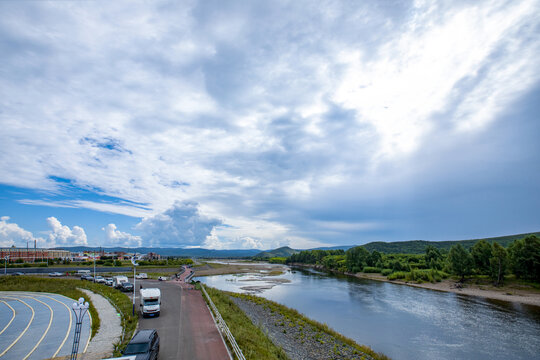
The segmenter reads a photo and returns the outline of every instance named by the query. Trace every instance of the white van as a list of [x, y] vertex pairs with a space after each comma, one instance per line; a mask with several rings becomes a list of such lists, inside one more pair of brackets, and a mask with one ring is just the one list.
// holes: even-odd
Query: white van
[[156, 288], [146, 288], [140, 290], [140, 309], [143, 317], [150, 316], [159, 316], [160, 314], [161, 294], [160, 289]]
[[78, 270], [76, 274], [77, 276], [82, 277], [84, 275], [89, 275], [91, 274], [90, 270]]
[[125, 276], [114, 276], [113, 279], [113, 287], [118, 288], [120, 288], [123, 282], [128, 282], [128, 278]]

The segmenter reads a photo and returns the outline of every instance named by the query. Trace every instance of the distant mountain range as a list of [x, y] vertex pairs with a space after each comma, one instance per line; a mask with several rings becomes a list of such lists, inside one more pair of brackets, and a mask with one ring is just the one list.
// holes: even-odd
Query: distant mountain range
[[[217, 250], [198, 248], [185, 249], [181, 248], [165, 248], [145, 247], [133, 248], [117, 247], [107, 248], [76, 246], [72, 247], [58, 247], [72, 252], [96, 252], [102, 249], [107, 252], [120, 252], [145, 254], [151, 252], [159, 254], [162, 256], [174, 256], [204, 258], [260, 258], [287, 257], [302, 250], [294, 249], [287, 247], [282, 247], [272, 250], [262, 251], [257, 249]], [[392, 242], [372, 242], [362, 245], [369, 251], [376, 250], [383, 253], [396, 253], [419, 254], [424, 253], [427, 246], [431, 245], [440, 250], [449, 250], [451, 246], [460, 243], [465, 249], [470, 249], [479, 239], [473, 239], [469, 240], [439, 241], [429, 241], [419, 240]], [[540, 232], [529, 233], [487, 238], [483, 239], [490, 243], [497, 242], [502, 246], [506, 247], [513, 241], [524, 237], [528, 235], [535, 235], [540, 237]], [[357, 245], [348, 245], [344, 246], [324, 247], [309, 249], [310, 250], [334, 250], [343, 249], [345, 251]]]

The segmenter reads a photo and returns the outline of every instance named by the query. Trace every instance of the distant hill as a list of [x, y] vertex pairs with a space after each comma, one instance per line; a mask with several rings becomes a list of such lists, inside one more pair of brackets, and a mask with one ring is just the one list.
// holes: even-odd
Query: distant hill
[[353, 247], [355, 247], [358, 245], [345, 245], [341, 246], [325, 247], [321, 247], [310, 249], [308, 250], [343, 250], [345, 251]]
[[142, 247], [136, 248], [114, 247], [108, 248], [77, 246], [72, 247], [62, 247], [58, 249], [64, 249], [73, 252], [97, 252], [101, 249], [107, 252], [122, 252], [131, 253], [136, 252], [140, 254], [145, 254], [151, 252], [156, 253], [162, 256], [178, 256], [185, 257], [208, 258], [247, 258], [255, 256], [261, 251], [257, 249], [251, 249], [247, 250], [243, 249], [233, 250], [216, 250], [200, 248], [182, 249], [184, 248], [164, 248]]
[[[424, 254], [426, 246], [430, 245], [440, 250], [449, 250], [454, 245], [460, 243], [465, 249], [470, 249], [475, 243], [482, 239], [472, 239], [470, 240], [440, 241], [427, 241], [419, 240], [395, 242], [373, 242], [363, 245], [361, 245], [369, 251], [377, 250], [379, 252], [386, 253]], [[485, 238], [483, 239], [490, 243], [497, 242], [502, 246], [507, 247], [512, 242], [517, 239], [519, 239], [532, 234], [540, 237], [540, 232], [535, 233], [529, 233], [505, 236], [489, 238]]]
[[297, 253], [301, 251], [299, 250], [292, 249], [289, 247], [282, 247], [277, 249], [259, 252], [255, 257], [258, 258], [262, 258], [283, 257], [287, 257], [295, 253]]

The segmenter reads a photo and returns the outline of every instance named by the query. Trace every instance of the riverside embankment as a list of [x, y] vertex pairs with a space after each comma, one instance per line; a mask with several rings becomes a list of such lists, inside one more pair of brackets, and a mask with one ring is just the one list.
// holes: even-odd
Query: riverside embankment
[[262, 274], [241, 274], [210, 276], [196, 278], [209, 286], [238, 293], [252, 293], [294, 309], [311, 319], [324, 323], [339, 333], [388, 356], [397, 359], [477, 359], [481, 358], [500, 359], [529, 359], [537, 357], [537, 350], [540, 346], [540, 311], [538, 307], [446, 292], [432, 290], [349, 276], [329, 274], [312, 269], [290, 269], [282, 275], [270, 276]]
[[356, 278], [373, 280], [433, 290], [454, 293], [462, 295], [483, 297], [490, 299], [536, 306], [540, 307], [540, 291], [527, 287], [522, 286], [518, 284], [496, 287], [489, 284], [477, 284], [470, 278], [463, 283], [459, 283], [455, 280], [451, 279], [443, 279], [442, 281], [433, 283], [429, 282], [424, 282], [420, 283], [397, 280], [390, 280], [384, 275], [372, 273], [343, 273], [327, 269], [320, 265], [301, 264], [295, 263], [290, 266], [315, 269], [321, 271], [327, 271], [336, 274], [356, 277]]

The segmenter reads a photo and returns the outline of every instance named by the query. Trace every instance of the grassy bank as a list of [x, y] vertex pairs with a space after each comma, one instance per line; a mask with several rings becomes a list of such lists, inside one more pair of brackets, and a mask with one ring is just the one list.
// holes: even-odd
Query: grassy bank
[[205, 287], [210, 296], [235, 337], [246, 358], [251, 359], [287, 359], [287, 356], [283, 350], [272, 343], [265, 332], [258, 327], [256, 327], [244, 313], [230, 298], [235, 297], [254, 302], [267, 308], [270, 312], [281, 314], [285, 320], [283, 326], [283, 333], [290, 332], [292, 337], [292, 328], [298, 328], [300, 331], [310, 329], [312, 333], [317, 334], [317, 338], [321, 339], [320, 335], [324, 334], [356, 349], [359, 353], [363, 353], [367, 354], [375, 359], [388, 360], [389, 358], [383, 354], [377, 353], [367, 346], [360, 345], [348, 338], [338, 333], [327, 326], [304, 316], [295, 310], [274, 302], [257, 296], [233, 293], [221, 291], [213, 288]]
[[288, 359], [286, 355], [282, 349], [274, 345], [271, 340], [267, 337], [261, 329], [255, 326], [247, 316], [231, 300], [227, 293], [211, 288], [205, 287], [209, 295], [219, 311], [234, 336], [246, 359], [250, 359], [257, 360], [262, 359], [275, 360], [273, 359], [282, 360]]
[[[116, 346], [117, 350], [124, 347], [130, 339], [137, 325], [138, 317], [131, 315], [132, 311], [132, 304], [129, 297], [119, 291], [104, 285], [75, 279], [55, 279], [39, 277], [25, 276], [15, 277], [9, 276], [0, 278], [0, 291], [19, 291], [42, 292], [57, 293], [76, 300], [81, 297], [88, 298], [88, 296], [76, 288], [83, 288], [99, 294], [109, 299], [120, 312], [122, 319], [122, 325], [124, 334], [124, 341]], [[100, 327], [101, 320], [106, 320], [100, 318], [92, 302], [88, 300], [90, 306], [89, 310], [92, 317], [92, 338]]]
[[311, 327], [315, 332], [326, 334], [354, 348], [360, 352], [367, 354], [375, 359], [390, 360], [386, 355], [376, 352], [367, 346], [357, 344], [354, 340], [350, 339], [335, 331], [326, 325], [306, 317], [297, 311], [272, 301], [259, 297], [246, 294], [226, 293], [232, 296], [251, 301], [258, 304], [262, 305], [267, 308], [272, 312], [279, 313], [286, 319], [287, 327], [291, 328], [296, 327], [301, 328]]

